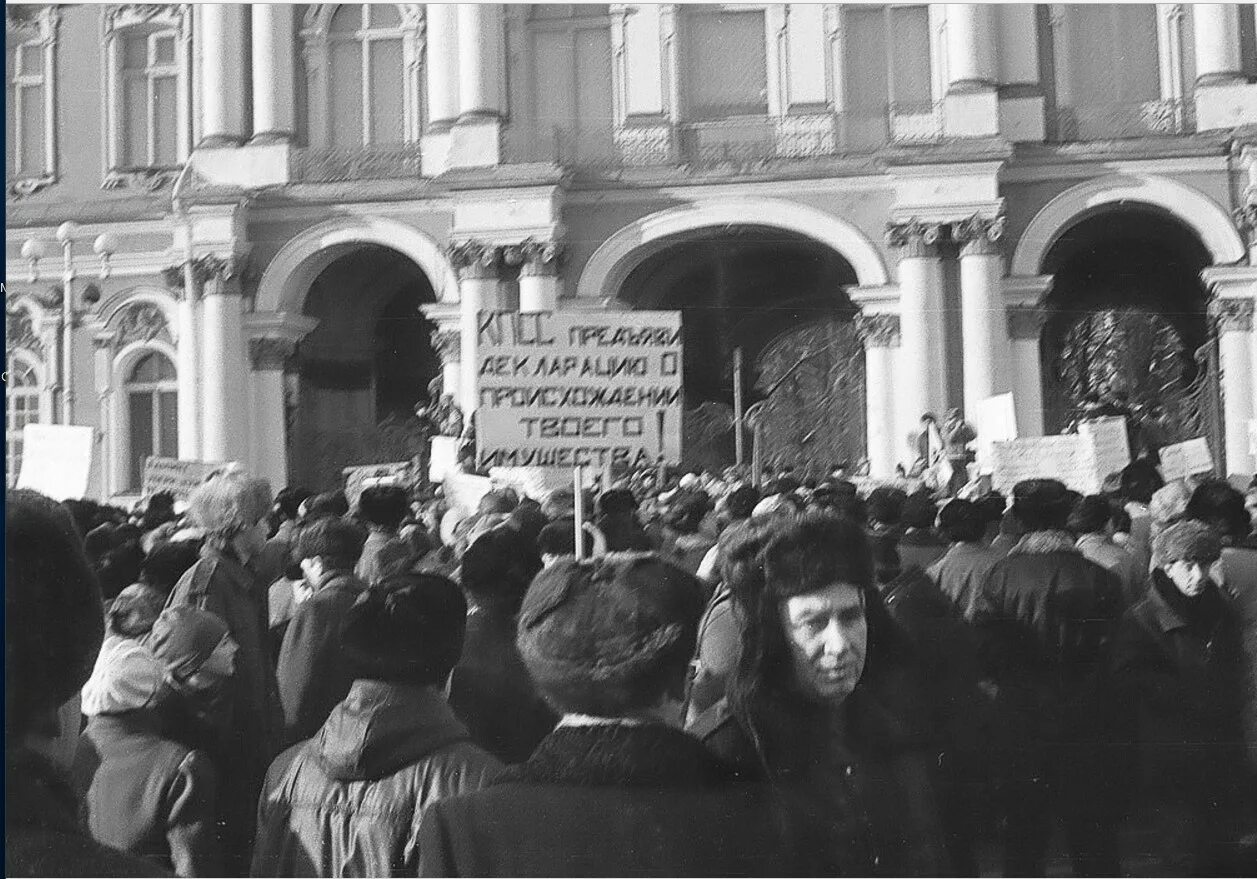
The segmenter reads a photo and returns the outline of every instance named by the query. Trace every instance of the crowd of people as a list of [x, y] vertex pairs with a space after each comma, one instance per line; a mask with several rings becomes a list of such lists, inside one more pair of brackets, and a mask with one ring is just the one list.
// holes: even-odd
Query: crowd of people
[[[642, 471], [583, 499], [564, 489], [536, 499], [497, 487], [469, 511], [392, 484], [317, 494], [290, 486], [273, 498], [267, 483], [231, 468], [210, 476], [181, 507], [160, 494], [134, 512], [9, 490], [6, 511], [6, 871], [11, 875], [347, 876], [594, 875], [1043, 875], [1059, 824], [1074, 874], [1257, 875], [1257, 483], [1246, 493], [1219, 479], [1163, 484], [1155, 465], [1138, 460], [1086, 498], [1053, 479], [1025, 480], [1003, 494], [917, 489], [779, 474], [755, 486], [738, 467], [718, 474]], [[577, 509], [587, 510], [582, 553], [577, 556]]]

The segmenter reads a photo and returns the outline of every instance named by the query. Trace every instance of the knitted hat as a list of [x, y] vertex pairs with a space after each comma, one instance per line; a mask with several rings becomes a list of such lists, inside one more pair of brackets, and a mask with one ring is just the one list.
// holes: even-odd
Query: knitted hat
[[1203, 523], [1192, 520], [1186, 520], [1169, 526], [1156, 537], [1153, 546], [1153, 561], [1156, 566], [1164, 567], [1178, 560], [1188, 560], [1211, 564], [1221, 556], [1222, 547], [1221, 542], [1215, 531]]
[[119, 714], [153, 706], [161, 689], [164, 676], [163, 666], [148, 647], [133, 639], [110, 634], [105, 640], [91, 676], [82, 689], [82, 714], [89, 716]]
[[422, 685], [438, 685], [444, 682], [461, 655], [467, 608], [461, 589], [447, 578], [434, 573], [408, 573], [388, 574], [370, 589], [362, 593], [346, 614], [341, 630], [341, 645], [353, 676]]
[[615, 553], [591, 560], [562, 559], [537, 576], [524, 599], [518, 618], [517, 647], [538, 689], [559, 711], [618, 716], [655, 705], [675, 674], [682, 674], [695, 646], [698, 623], [705, 605], [705, 589], [694, 577], [652, 553]]
[[191, 606], [176, 606], [165, 609], [154, 623], [146, 643], [174, 680], [182, 682], [199, 671], [217, 647], [229, 633], [228, 625], [215, 613]]
[[226, 473], [211, 478], [196, 489], [189, 498], [189, 513], [194, 522], [209, 534], [224, 538], [230, 538], [260, 521], [269, 511], [271, 507], [269, 484], [264, 480], [250, 478], [238, 473]]
[[166, 598], [159, 590], [141, 583], [136, 583], [125, 588], [111, 603], [107, 612], [107, 628], [110, 634], [122, 636], [126, 638], [138, 638], [147, 634], [162, 611]]
[[6, 733], [11, 737], [26, 733], [35, 714], [62, 706], [89, 677], [103, 638], [103, 613], [98, 585], [89, 567], [74, 522], [65, 507], [40, 494], [27, 490], [12, 490], [6, 493], [5, 609], [6, 642], [5, 665]]

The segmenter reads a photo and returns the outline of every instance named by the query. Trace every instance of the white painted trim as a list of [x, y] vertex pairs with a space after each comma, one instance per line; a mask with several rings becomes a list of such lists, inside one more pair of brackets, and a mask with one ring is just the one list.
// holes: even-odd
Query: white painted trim
[[608, 238], [593, 254], [582, 273], [577, 289], [577, 299], [614, 299], [630, 271], [645, 258], [670, 243], [668, 239], [703, 228], [752, 223], [792, 231], [830, 246], [851, 263], [861, 286], [882, 286], [888, 283], [889, 275], [883, 258], [873, 243], [864, 233], [849, 222], [814, 208], [776, 199], [745, 197], [725, 199], [700, 199], [689, 205], [657, 212], [627, 225]]
[[636, 189], [594, 189], [568, 191], [564, 197], [564, 205], [586, 205], [625, 204], [674, 200], [695, 201], [706, 198], [730, 197], [787, 198], [796, 196], [804, 186], [809, 194], [849, 194], [857, 192], [885, 192], [893, 199], [893, 179], [879, 172], [854, 176], [762, 181], [732, 182], [725, 184], [695, 183], [691, 185], [667, 185]]
[[1115, 161], [1099, 158], [1069, 164], [1049, 163], [1034, 163], [1019, 160], [1016, 165], [1007, 165], [1000, 170], [1000, 184], [1019, 184], [1055, 180], [1087, 180], [1108, 173], [1144, 175], [1166, 175], [1200, 173], [1230, 173], [1229, 160], [1224, 154], [1192, 157], [1146, 159]]
[[321, 271], [336, 258], [363, 244], [381, 245], [397, 251], [415, 262], [425, 274], [432, 285], [438, 301], [457, 301], [458, 279], [436, 240], [418, 229], [396, 221], [379, 217], [341, 217], [315, 226], [300, 233], [283, 246], [266, 268], [260, 282], [256, 299], [256, 310], [300, 314], [310, 285]]
[[1072, 187], [1054, 198], [1036, 214], [1017, 243], [1010, 271], [1011, 275], [1032, 276], [1040, 274], [1043, 260], [1053, 244], [1070, 226], [1092, 211], [1108, 205], [1151, 205], [1166, 210], [1195, 232], [1217, 264], [1234, 263], [1245, 256], [1246, 249], [1229, 213], [1212, 199], [1192, 187], [1167, 178], [1140, 174], [1113, 174]]

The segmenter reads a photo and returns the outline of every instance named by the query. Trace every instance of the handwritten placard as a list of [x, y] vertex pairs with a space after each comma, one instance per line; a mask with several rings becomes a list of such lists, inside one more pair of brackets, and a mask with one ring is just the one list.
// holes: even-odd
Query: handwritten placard
[[1030, 479], [1057, 479], [1071, 489], [1087, 494], [1099, 493], [1100, 486], [1091, 445], [1084, 437], [1074, 434], [1027, 438], [994, 443], [992, 483], [996, 489], [1006, 494], [1019, 482]]
[[528, 497], [543, 504], [554, 490], [567, 487], [571, 482], [570, 471], [554, 468], [530, 467], [496, 467], [489, 470], [489, 474], [492, 484], [496, 487], [508, 487], [513, 489], [522, 497]]
[[22, 461], [16, 487], [37, 491], [57, 501], [85, 498], [89, 484], [94, 446], [94, 430], [90, 426], [26, 424], [23, 429]]
[[468, 516], [475, 513], [481, 500], [493, 487], [490, 478], [469, 474], [452, 472], [447, 474], [443, 484], [443, 493], [451, 508], [458, 509]]
[[186, 502], [191, 494], [212, 473], [227, 466], [221, 463], [177, 459], [155, 456], [145, 458], [142, 474], [142, 491], [144, 495], [150, 497], [160, 492], [169, 492], [176, 501]]
[[1211, 471], [1214, 469], [1214, 462], [1207, 440], [1201, 436], [1183, 442], [1162, 447], [1159, 453], [1162, 476], [1168, 482]]
[[1126, 419], [1122, 417], [1110, 417], [1081, 422], [1078, 428], [1079, 435], [1091, 444], [1097, 478], [1102, 483], [1109, 475], [1121, 472], [1131, 461]]
[[458, 437], [437, 436], [430, 439], [429, 472], [429, 482], [438, 483], [443, 481], [448, 473], [457, 471], [458, 452], [460, 441]]
[[1013, 395], [1008, 393], [988, 397], [978, 403], [975, 419], [976, 437], [976, 458], [980, 473], [991, 473], [993, 466], [993, 446], [995, 442], [1016, 439], [1018, 435]]

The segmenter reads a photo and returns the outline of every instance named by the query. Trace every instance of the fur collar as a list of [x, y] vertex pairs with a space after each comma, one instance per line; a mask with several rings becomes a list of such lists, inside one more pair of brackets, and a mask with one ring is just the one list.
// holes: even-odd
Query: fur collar
[[525, 763], [507, 768], [498, 783], [516, 782], [589, 786], [651, 787], [685, 787], [718, 785], [732, 780], [731, 769], [716, 759], [696, 738], [661, 723], [652, 722], [640, 725], [603, 724], [577, 727], [563, 726], [549, 734]]
[[1080, 554], [1074, 538], [1069, 532], [1063, 531], [1049, 530], [1031, 532], [1022, 537], [1020, 541], [1009, 550], [1009, 555], [1025, 554], [1034, 555], [1064, 552], [1075, 554]]

